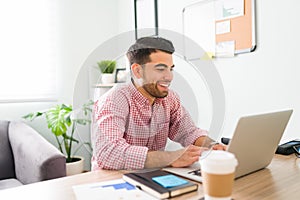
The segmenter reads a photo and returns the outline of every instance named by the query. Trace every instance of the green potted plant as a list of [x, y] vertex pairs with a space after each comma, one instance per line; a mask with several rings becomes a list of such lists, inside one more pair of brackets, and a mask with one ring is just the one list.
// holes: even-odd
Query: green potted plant
[[110, 60], [104, 60], [97, 62], [98, 67], [101, 72], [101, 79], [103, 84], [115, 83], [115, 78], [114, 74], [116, 67], [116, 61]]
[[[87, 125], [91, 123], [91, 121], [89, 117], [89, 113], [93, 110], [90, 108], [94, 101], [90, 101], [86, 103], [78, 110], [73, 110], [73, 107], [70, 105], [60, 104], [40, 112], [33, 112], [23, 116], [24, 119], [32, 121], [39, 117], [45, 116], [48, 127], [55, 137], [58, 147], [61, 152], [66, 155], [67, 171], [67, 175], [71, 175], [77, 173], [83, 172], [83, 158], [81, 157], [75, 156], [77, 151], [84, 145], [87, 145], [91, 150], [91, 146], [89, 142], [84, 142], [80, 145], [73, 151], [73, 143], [79, 143], [79, 141], [74, 134], [78, 125], [83, 125], [83, 126]], [[69, 165], [67, 164], [77, 162], [75, 161], [80, 161], [82, 169], [79, 171], [72, 172], [70, 168], [68, 172], [68, 167], [75, 164], [71, 164]], [[82, 115], [83, 117], [78, 118], [74, 118], [74, 114]]]

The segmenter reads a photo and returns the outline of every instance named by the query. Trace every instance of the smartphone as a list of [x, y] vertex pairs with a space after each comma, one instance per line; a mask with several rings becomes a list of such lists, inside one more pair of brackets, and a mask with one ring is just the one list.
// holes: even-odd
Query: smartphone
[[294, 146], [293, 147], [295, 151], [299, 158], [300, 154], [300, 145], [299, 144]]

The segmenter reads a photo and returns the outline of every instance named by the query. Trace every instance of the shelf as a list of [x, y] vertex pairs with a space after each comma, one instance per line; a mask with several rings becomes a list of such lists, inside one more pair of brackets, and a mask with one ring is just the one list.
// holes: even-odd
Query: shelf
[[94, 88], [109, 88], [113, 87], [116, 83], [110, 83], [108, 84], [98, 84], [94, 85]]

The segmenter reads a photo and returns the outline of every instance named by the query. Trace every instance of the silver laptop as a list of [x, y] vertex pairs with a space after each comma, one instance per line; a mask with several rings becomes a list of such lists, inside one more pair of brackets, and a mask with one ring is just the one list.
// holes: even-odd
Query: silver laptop
[[[237, 178], [262, 169], [269, 165], [272, 159], [292, 113], [292, 110], [282, 111], [264, 114], [249, 116], [240, 118], [232, 138], [228, 146], [227, 150], [235, 155], [238, 161], [238, 165], [235, 176]], [[185, 168], [175, 168], [169, 167], [163, 169], [165, 170], [178, 175], [197, 181], [201, 182], [202, 180], [199, 161], [190, 166]]]

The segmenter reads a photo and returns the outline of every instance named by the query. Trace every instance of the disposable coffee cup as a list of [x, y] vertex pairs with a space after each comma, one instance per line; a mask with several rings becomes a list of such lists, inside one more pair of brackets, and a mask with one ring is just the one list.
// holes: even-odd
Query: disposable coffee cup
[[200, 159], [201, 171], [202, 176], [203, 180], [203, 184], [204, 196], [205, 200], [231, 200], [232, 190], [233, 190], [234, 178], [235, 170], [238, 163], [236, 157], [231, 153], [226, 151], [216, 150], [211, 150], [203, 153]]

